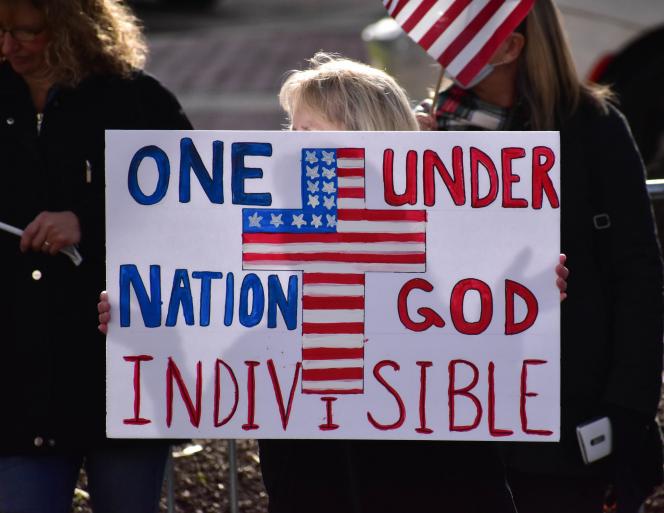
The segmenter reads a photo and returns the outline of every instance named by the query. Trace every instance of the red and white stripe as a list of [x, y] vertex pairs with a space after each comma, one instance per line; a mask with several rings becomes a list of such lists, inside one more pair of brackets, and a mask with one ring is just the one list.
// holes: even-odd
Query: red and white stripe
[[303, 393], [330, 394], [362, 393], [363, 389], [364, 361], [364, 274], [305, 273], [303, 279], [302, 331], [303, 335], [302, 364]]
[[463, 85], [468, 84], [487, 63], [506, 37], [524, 20], [536, 0], [382, 0], [388, 12], [394, 18], [409, 36], [423, 48]]
[[304, 270], [303, 281], [302, 335], [303, 392], [319, 394], [363, 393], [364, 360], [364, 272], [424, 272], [426, 263], [426, 211], [388, 210], [370, 210], [365, 208], [364, 149], [338, 149], [337, 154], [338, 188], [337, 233], [243, 233], [243, 268], [254, 270]]

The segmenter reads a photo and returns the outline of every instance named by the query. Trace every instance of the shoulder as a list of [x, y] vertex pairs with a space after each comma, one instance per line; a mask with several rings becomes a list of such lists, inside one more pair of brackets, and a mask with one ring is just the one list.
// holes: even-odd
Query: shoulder
[[598, 99], [585, 92], [582, 96], [576, 109], [563, 123], [561, 131], [568, 129], [574, 132], [581, 132], [587, 136], [591, 136], [595, 134], [614, 135], [621, 133], [631, 136], [626, 118], [618, 108], [611, 101]]
[[128, 110], [132, 112], [137, 127], [143, 129], [190, 129], [191, 125], [183, 111], [181, 106], [174, 94], [152, 75], [137, 69], [127, 76], [110, 75], [90, 77], [88, 85], [96, 94], [101, 94], [107, 106], [113, 109], [117, 108], [122, 111]]

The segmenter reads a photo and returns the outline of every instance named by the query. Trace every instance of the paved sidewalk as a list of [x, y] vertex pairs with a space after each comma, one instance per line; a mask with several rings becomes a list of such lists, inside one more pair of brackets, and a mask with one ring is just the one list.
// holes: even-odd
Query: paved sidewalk
[[147, 68], [175, 92], [198, 129], [280, 129], [285, 121], [277, 100], [277, 93], [287, 71], [304, 66], [304, 61], [319, 50], [334, 51], [355, 59], [367, 61], [366, 49], [361, 37], [361, 29], [384, 14], [380, 0], [338, 0], [331, 2], [316, 0], [290, 0], [279, 2], [275, 0], [228, 0], [212, 13], [143, 12], [148, 32], [148, 41], [151, 53]]

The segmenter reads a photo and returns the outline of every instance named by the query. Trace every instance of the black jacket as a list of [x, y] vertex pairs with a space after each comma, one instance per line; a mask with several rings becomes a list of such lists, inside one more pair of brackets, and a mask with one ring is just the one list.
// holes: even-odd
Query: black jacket
[[[625, 119], [614, 107], [604, 111], [590, 100], [585, 100], [575, 114], [561, 125], [561, 251], [568, 256], [567, 265], [571, 272], [568, 282], [568, 298], [561, 304], [561, 443], [508, 444], [509, 465], [522, 471], [577, 475], [602, 473], [610, 460], [605, 460], [584, 468], [577, 443], [575, 429], [578, 424], [608, 414], [614, 423], [614, 446], [630, 442], [654, 418], [660, 395], [662, 360], [662, 263], [645, 182], [645, 170]], [[632, 433], [621, 433], [620, 429], [626, 422], [635, 428]]]
[[82, 265], [75, 267], [64, 255], [48, 256], [30, 251], [23, 255], [19, 250], [19, 237], [0, 231], [0, 262], [2, 271], [0, 306], [0, 454], [80, 448], [103, 442], [105, 429], [105, 373], [104, 338], [97, 330], [96, 302], [105, 285], [104, 164], [104, 129], [191, 129], [190, 124], [174, 96], [153, 78], [137, 71], [130, 79], [111, 76], [91, 76], [75, 88], [58, 88], [50, 93], [39, 132], [36, 114], [26, 84], [5, 62], [0, 68], [0, 221], [23, 229], [42, 211], [73, 211], [80, 220]]

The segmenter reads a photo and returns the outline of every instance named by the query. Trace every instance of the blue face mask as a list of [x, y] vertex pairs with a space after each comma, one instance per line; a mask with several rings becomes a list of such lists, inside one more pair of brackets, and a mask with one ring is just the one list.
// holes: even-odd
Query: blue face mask
[[449, 79], [453, 81], [455, 85], [465, 90], [473, 88], [494, 71], [495, 65], [490, 64], [486, 64], [474, 78], [466, 85], [461, 84], [456, 78], [448, 74], [447, 70], [444, 71], [445, 76]]

